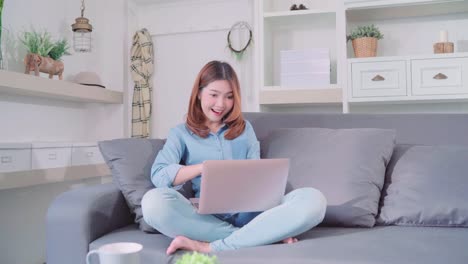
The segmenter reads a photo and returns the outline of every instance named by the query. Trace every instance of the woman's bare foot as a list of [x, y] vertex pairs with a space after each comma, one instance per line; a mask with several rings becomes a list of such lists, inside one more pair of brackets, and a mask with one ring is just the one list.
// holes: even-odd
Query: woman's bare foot
[[290, 244], [298, 242], [298, 239], [294, 237], [291, 237], [284, 239], [282, 242], [286, 244]]
[[192, 251], [196, 251], [202, 253], [208, 253], [211, 251], [210, 244], [206, 242], [203, 242], [189, 239], [189, 238], [182, 236], [177, 236], [177, 237], [173, 239], [173, 240], [167, 249], [166, 254], [169, 255], [173, 253], [177, 250], [179, 249], [183, 249]]

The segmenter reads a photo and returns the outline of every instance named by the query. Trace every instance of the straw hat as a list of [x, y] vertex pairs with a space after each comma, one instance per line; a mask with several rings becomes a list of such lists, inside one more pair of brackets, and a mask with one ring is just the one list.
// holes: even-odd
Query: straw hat
[[79, 72], [74, 78], [74, 82], [77, 83], [84, 85], [92, 86], [96, 86], [104, 88], [106, 87], [103, 85], [101, 80], [97, 73], [93, 72]]

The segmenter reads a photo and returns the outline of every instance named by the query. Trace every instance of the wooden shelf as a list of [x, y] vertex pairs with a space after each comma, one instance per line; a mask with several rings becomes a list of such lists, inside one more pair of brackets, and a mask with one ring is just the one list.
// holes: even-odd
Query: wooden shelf
[[291, 104], [342, 104], [342, 89], [337, 87], [336, 85], [331, 85], [333, 86], [321, 89], [287, 89], [276, 86], [271, 87], [267, 87], [261, 90], [259, 96], [261, 105], [268, 105]]
[[0, 93], [47, 98], [70, 101], [93, 103], [123, 104], [123, 93], [98, 87], [82, 85], [66, 81], [54, 80], [42, 77], [20, 73], [0, 70]]
[[307, 10], [299, 10], [291, 11], [271, 12], [265, 12], [264, 15], [265, 18], [282, 17], [302, 16], [305, 15], [324, 14], [333, 14], [337, 12], [333, 9], [311, 9]]
[[96, 164], [94, 165], [87, 165], [58, 168], [43, 169], [23, 171], [14, 172], [0, 173], [0, 190], [24, 187], [33, 186], [42, 184], [62, 182], [97, 177], [102, 177], [110, 175], [112, 174], [106, 164]]

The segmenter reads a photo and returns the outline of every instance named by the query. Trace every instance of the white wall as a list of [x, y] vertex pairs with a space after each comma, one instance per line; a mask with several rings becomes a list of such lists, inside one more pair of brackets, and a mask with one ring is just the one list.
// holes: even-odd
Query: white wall
[[[125, 105], [85, 104], [40, 98], [6, 95], [0, 93], [0, 142], [33, 141], [97, 141], [103, 139], [119, 138], [127, 135], [128, 112]], [[0, 264], [41, 264], [45, 262], [45, 215], [50, 202], [59, 194], [72, 188], [108, 182], [110, 177], [99, 178], [34, 186], [0, 191]], [[98, 73], [107, 89], [124, 92], [124, 101], [128, 100], [128, 47], [129, 43], [127, 19], [128, 13], [127, 0], [101, 0], [97, 1], [86, 1], [85, 17], [89, 18], [93, 26], [93, 51], [88, 54], [74, 54], [63, 58], [65, 66], [65, 79], [70, 80], [79, 71], [94, 71]], [[23, 59], [26, 51], [15, 38], [23, 30], [28, 30], [31, 24], [37, 29], [46, 29], [55, 37], [65, 37], [71, 42], [72, 36], [71, 25], [76, 17], [80, 16], [80, 0], [11, 0], [5, 2], [3, 13], [3, 24], [8, 30], [10, 36], [3, 35], [3, 41], [7, 41], [8, 71], [24, 72]]]
[[242, 102], [244, 111], [253, 111], [256, 107], [257, 101], [255, 88], [253, 86], [254, 75], [253, 64], [253, 47], [249, 48], [242, 61], [236, 61], [227, 47], [226, 38], [230, 27], [237, 21], [247, 21], [253, 28], [253, 2], [248, 0], [235, 1], [219, 0], [202, 0], [198, 1], [177, 1], [173, 3], [166, 1], [160, 1], [156, 4], [140, 4], [138, 14], [140, 27], [146, 27], [152, 33], [155, 50], [155, 62], [152, 127], [152, 137], [165, 137], [172, 126], [185, 121], [184, 117], [187, 111], [189, 96], [196, 76], [201, 68], [210, 60], [221, 60], [229, 62], [237, 72], [241, 83]]

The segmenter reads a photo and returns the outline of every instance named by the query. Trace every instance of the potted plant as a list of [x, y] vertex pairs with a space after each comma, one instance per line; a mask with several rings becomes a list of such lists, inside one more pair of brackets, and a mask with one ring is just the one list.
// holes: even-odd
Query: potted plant
[[49, 33], [45, 31], [41, 33], [34, 30], [30, 32], [24, 32], [19, 38], [26, 48], [28, 52], [24, 60], [25, 66], [25, 73], [28, 74], [33, 70], [38, 77], [40, 72], [48, 73], [51, 80], [54, 75], [58, 75], [60, 80], [64, 78], [62, 76], [64, 69], [64, 64], [60, 60], [63, 55], [67, 55], [69, 47], [67, 41], [64, 39], [54, 42]]
[[376, 26], [372, 24], [373, 25], [367, 26], [360, 26], [353, 30], [347, 39], [352, 41], [353, 49], [354, 49], [355, 57], [359, 58], [362, 57], [375, 57], [377, 52], [377, 44], [378, 40], [383, 39], [384, 36]]
[[216, 256], [210, 256], [196, 252], [192, 252], [194, 253], [186, 253], [180, 258], [176, 261], [176, 264], [216, 264], [218, 263], [217, 258]]
[[57, 61], [61, 60], [61, 57], [64, 55], [70, 55], [69, 51], [69, 47], [68, 43], [66, 39], [62, 39], [55, 42], [53, 48], [49, 51], [48, 56]]

